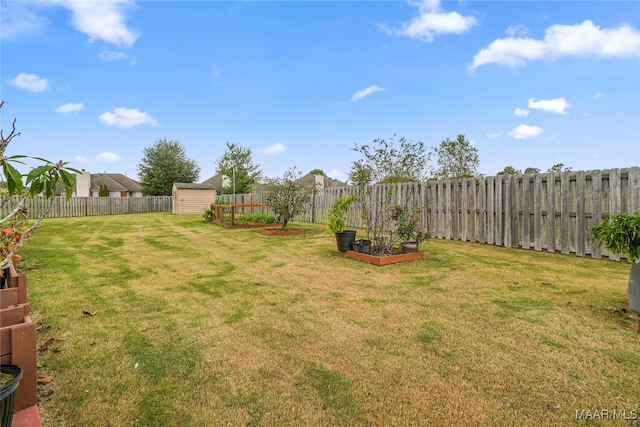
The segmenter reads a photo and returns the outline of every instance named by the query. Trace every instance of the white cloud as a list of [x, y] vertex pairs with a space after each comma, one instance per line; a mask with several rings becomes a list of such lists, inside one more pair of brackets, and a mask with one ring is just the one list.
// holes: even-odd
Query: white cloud
[[545, 111], [564, 115], [567, 114], [566, 110], [572, 106], [562, 97], [556, 99], [536, 101], [533, 97], [528, 100], [528, 107], [532, 109], [537, 109]]
[[332, 170], [326, 174], [330, 178], [338, 180], [343, 181], [347, 178], [347, 175], [344, 173], [336, 169], [334, 169]]
[[476, 69], [484, 65], [493, 64], [506, 65], [511, 67], [520, 66], [525, 66], [527, 62], [540, 59], [554, 59], [571, 56], [604, 58], [619, 57], [640, 57], [640, 32], [626, 24], [622, 24], [618, 27], [613, 29], [602, 29], [586, 19], [583, 23], [574, 25], [553, 25], [547, 28], [543, 40], [537, 40], [532, 38], [512, 37], [494, 40], [488, 47], [484, 48], [474, 56], [470, 69]]
[[113, 109], [113, 112], [106, 112], [100, 115], [99, 118], [105, 124], [110, 126], [125, 127], [132, 127], [143, 124], [149, 124], [152, 126], [159, 126], [158, 122], [147, 113], [134, 109], [121, 107]]
[[139, 36], [132, 30], [127, 27], [125, 9], [136, 5], [133, 0], [94, 1], [56, 0], [49, 0], [48, 3], [58, 5], [66, 8], [73, 12], [72, 23], [75, 28], [89, 37], [89, 42], [100, 40], [113, 45], [129, 47], [133, 45]]
[[515, 115], [518, 116], [525, 117], [523, 116], [528, 116], [529, 112], [529, 110], [524, 109], [516, 108], [514, 112]]
[[108, 152], [101, 152], [96, 156], [96, 160], [100, 161], [104, 161], [112, 163], [118, 162], [123, 157], [119, 155], [114, 153]]
[[505, 32], [511, 37], [522, 36], [526, 35], [528, 32], [527, 28], [522, 25], [517, 24], [519, 25], [513, 25], [509, 26]]
[[88, 159], [86, 157], [78, 155], [76, 155], [74, 159], [77, 163], [85, 164], [88, 163]]
[[491, 133], [487, 133], [485, 136], [488, 138], [497, 138], [501, 136], [502, 134], [503, 133], [499, 131], [497, 132]]
[[45, 18], [41, 16], [33, 9], [32, 5], [25, 2], [11, 1], [2, 2], [0, 17], [0, 27], [2, 30], [2, 39], [19, 37], [23, 35], [36, 33], [40, 32], [46, 28], [47, 22]]
[[99, 40], [113, 45], [129, 47], [133, 45], [138, 37], [135, 31], [127, 27], [126, 10], [136, 6], [134, 0], [87, 1], [69, 0], [41, 0], [39, 1], [11, 2], [3, 2], [2, 9], [2, 38], [26, 34], [44, 32], [48, 24], [48, 19], [43, 16], [41, 9], [55, 7], [62, 7], [72, 12], [71, 22], [74, 28], [88, 36], [90, 43]]
[[13, 79], [9, 81], [10, 84], [16, 87], [34, 92], [41, 92], [47, 90], [49, 87], [49, 83], [46, 78], [42, 78], [34, 74], [21, 73]]
[[353, 94], [351, 98], [351, 102], [354, 103], [363, 98], [376, 92], [384, 91], [385, 89], [375, 85], [368, 87]]
[[263, 151], [266, 154], [277, 154], [283, 152], [287, 150], [287, 148], [284, 144], [280, 143], [275, 143], [265, 148]]
[[544, 131], [543, 129], [537, 126], [521, 124], [515, 128], [511, 131], [506, 134], [516, 139], [526, 139], [537, 135]]
[[454, 34], [463, 33], [478, 23], [477, 19], [472, 16], [464, 16], [456, 12], [445, 12], [441, 11], [439, 0], [430, 0], [414, 1], [408, 0], [410, 6], [418, 7], [419, 11], [419, 15], [410, 20], [402, 24], [400, 29], [389, 28], [384, 24], [378, 24], [378, 27], [390, 35], [404, 36], [415, 39], [431, 43], [436, 35], [454, 33]]
[[130, 65], [135, 65], [136, 59], [121, 51], [113, 51], [106, 49], [102, 48], [98, 54], [99, 58], [103, 60], [108, 62], [113, 61], [127, 61], [128, 59]]
[[84, 105], [81, 103], [70, 103], [61, 105], [57, 108], [56, 108], [55, 112], [66, 114], [72, 112], [80, 111], [84, 109]]
[[604, 97], [605, 95], [599, 92], [597, 93], [593, 96], [593, 99], [599, 99]]

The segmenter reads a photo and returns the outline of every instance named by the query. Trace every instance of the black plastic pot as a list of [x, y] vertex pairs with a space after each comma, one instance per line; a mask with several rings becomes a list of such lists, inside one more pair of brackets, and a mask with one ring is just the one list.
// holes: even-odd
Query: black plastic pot
[[372, 244], [371, 246], [371, 241], [366, 239], [360, 239], [355, 241], [353, 244], [353, 251], [365, 254], [371, 254]]
[[356, 232], [355, 230], [343, 230], [345, 231], [335, 233], [338, 251], [342, 252], [352, 250], [353, 243], [355, 242]]
[[402, 242], [401, 246], [402, 252], [403, 253], [414, 253], [418, 251], [418, 243], [416, 242]]
[[20, 366], [7, 364], [8, 365], [0, 365], [0, 372], [4, 374], [9, 374], [14, 376], [14, 379], [0, 389], [0, 427], [10, 427], [12, 423], [16, 397], [18, 386], [22, 376], [23, 372], [22, 368]]

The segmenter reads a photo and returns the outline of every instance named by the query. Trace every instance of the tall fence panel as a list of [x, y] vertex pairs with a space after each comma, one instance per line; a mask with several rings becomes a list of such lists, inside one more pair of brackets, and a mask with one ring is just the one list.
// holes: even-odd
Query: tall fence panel
[[[392, 203], [402, 200], [409, 200], [410, 204], [421, 211], [420, 218], [435, 238], [478, 242], [501, 246], [595, 257], [620, 258], [588, 240], [590, 227], [609, 214], [634, 213], [640, 208], [640, 167], [633, 168], [522, 175], [507, 175], [466, 179], [378, 185], [370, 187], [368, 191], [372, 200], [383, 200], [388, 196]], [[302, 221], [319, 223], [324, 220], [332, 203], [341, 196], [357, 193], [357, 189], [349, 186], [316, 191], [306, 214], [295, 219]], [[364, 228], [361, 213], [352, 207], [347, 216], [347, 224], [351, 227]]]
[[[49, 218], [56, 218], [90, 216], [160, 212], [172, 212], [172, 196], [136, 197], [72, 197], [67, 201], [65, 197], [56, 196], [49, 199], [42, 197], [38, 197], [26, 200], [26, 204], [30, 218], [37, 218], [44, 215]], [[11, 212], [18, 202], [19, 198], [11, 198], [8, 203], [0, 206], [0, 215], [4, 217]]]

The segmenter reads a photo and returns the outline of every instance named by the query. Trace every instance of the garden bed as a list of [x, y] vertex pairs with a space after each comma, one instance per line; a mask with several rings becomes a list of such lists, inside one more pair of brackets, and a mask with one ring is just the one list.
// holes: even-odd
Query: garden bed
[[251, 222], [239, 224], [238, 223], [232, 224], [227, 223], [223, 222], [214, 221], [214, 223], [228, 229], [247, 229], [256, 228], [261, 229], [259, 228], [274, 229], [281, 229], [283, 224], [277, 223], [255, 223]]
[[262, 228], [258, 230], [261, 234], [272, 236], [284, 236], [297, 235], [301, 235], [305, 234], [305, 230], [303, 229], [284, 230], [280, 227], [281, 228], [275, 227], [270, 227], [268, 228]]
[[423, 260], [423, 252], [404, 253], [389, 255], [372, 255], [351, 251], [347, 251], [342, 254], [347, 257], [379, 266], [392, 264], [406, 262]]

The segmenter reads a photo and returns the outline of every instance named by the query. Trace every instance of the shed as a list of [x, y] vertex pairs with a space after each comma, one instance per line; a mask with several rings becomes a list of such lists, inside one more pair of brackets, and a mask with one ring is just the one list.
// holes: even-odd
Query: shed
[[172, 188], [173, 208], [173, 214], [179, 215], [192, 214], [203, 214], [205, 209], [209, 208], [211, 204], [215, 202], [217, 193], [213, 185], [209, 184], [181, 183], [174, 183]]

